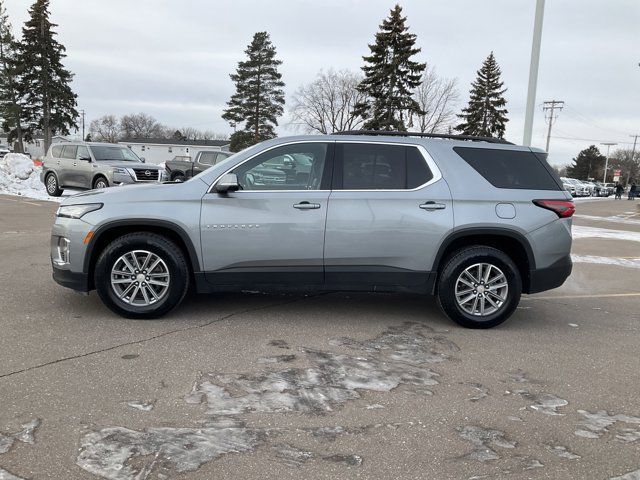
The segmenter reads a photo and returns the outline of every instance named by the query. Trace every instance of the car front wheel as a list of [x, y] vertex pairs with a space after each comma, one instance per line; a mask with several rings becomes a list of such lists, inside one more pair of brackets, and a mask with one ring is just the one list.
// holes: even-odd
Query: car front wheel
[[490, 247], [475, 246], [462, 249], [451, 256], [439, 276], [438, 287], [438, 298], [440, 306], [450, 319], [467, 328], [490, 328], [500, 324], [509, 318], [518, 305], [522, 289], [522, 280], [518, 269], [510, 257], [500, 250]]
[[140, 232], [125, 235], [111, 242], [101, 253], [96, 265], [94, 276], [96, 289], [102, 301], [115, 313], [128, 318], [147, 319], [160, 317], [178, 305], [187, 293], [190, 275], [185, 256], [179, 247], [165, 237], [152, 233]]

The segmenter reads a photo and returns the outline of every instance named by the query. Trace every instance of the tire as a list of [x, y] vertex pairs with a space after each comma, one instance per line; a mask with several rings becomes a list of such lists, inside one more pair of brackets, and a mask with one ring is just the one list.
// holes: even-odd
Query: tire
[[54, 197], [58, 197], [62, 195], [63, 191], [59, 186], [57, 176], [53, 173], [48, 173], [45, 178], [45, 187], [49, 195]]
[[[445, 314], [451, 319], [463, 327], [484, 329], [496, 326], [507, 320], [518, 306], [522, 290], [522, 280], [518, 268], [509, 256], [495, 248], [483, 246], [470, 246], [457, 251], [447, 261], [439, 276], [437, 288], [438, 292], [438, 301]], [[484, 286], [484, 278], [478, 283], [471, 282], [470, 278], [484, 277], [488, 269], [490, 289]], [[477, 290], [467, 291], [477, 284]], [[481, 308], [487, 313], [482, 314]], [[468, 303], [463, 302], [468, 299]]]
[[105, 177], [99, 176], [94, 180], [93, 185], [93, 189], [99, 189], [108, 188], [109, 186], [107, 179]]
[[[160, 317], [179, 305], [188, 291], [190, 280], [190, 271], [184, 254], [178, 246], [164, 236], [148, 232], [138, 232], [125, 235], [111, 242], [100, 254], [94, 272], [94, 280], [97, 292], [104, 304], [114, 312], [126, 318], [141, 319], [151, 319]], [[137, 266], [143, 267], [149, 253], [151, 256], [147, 267], [152, 267], [156, 259], [161, 259], [159, 264], [145, 273], [150, 277], [144, 277], [143, 270], [136, 274]], [[123, 258], [127, 259], [134, 271], [130, 272]], [[137, 265], [132, 257], [134, 251], [139, 264]], [[113, 272], [125, 272], [125, 275]], [[128, 294], [125, 290], [131, 286]], [[158, 298], [153, 298], [154, 293]]]
[[181, 183], [185, 181], [185, 175], [181, 173], [177, 173], [173, 175], [172, 180], [173, 181], [179, 183]]

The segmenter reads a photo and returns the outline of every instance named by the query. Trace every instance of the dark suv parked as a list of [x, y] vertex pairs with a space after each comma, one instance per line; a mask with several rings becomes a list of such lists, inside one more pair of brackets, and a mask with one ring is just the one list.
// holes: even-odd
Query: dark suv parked
[[194, 159], [188, 156], [177, 156], [172, 160], [166, 162], [165, 167], [169, 180], [178, 182], [182, 182], [196, 175], [227, 158], [233, 154], [229, 152], [217, 151], [199, 151]]

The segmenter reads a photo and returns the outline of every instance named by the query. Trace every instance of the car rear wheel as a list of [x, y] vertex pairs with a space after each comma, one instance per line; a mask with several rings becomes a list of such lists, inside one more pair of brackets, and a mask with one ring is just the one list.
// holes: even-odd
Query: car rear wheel
[[490, 247], [475, 246], [462, 249], [451, 256], [439, 276], [438, 287], [438, 301], [446, 315], [457, 323], [468, 328], [490, 328], [500, 324], [509, 318], [518, 305], [522, 289], [522, 280], [518, 269], [510, 257], [500, 250]]
[[174, 173], [173, 180], [174, 182], [181, 183], [185, 181], [185, 176], [181, 173], [176, 173], [175, 175]]
[[45, 184], [47, 192], [50, 196], [58, 197], [62, 195], [63, 191], [60, 187], [56, 175], [53, 173], [48, 173], [45, 179]]
[[128, 318], [147, 319], [160, 317], [178, 305], [187, 293], [190, 275], [185, 256], [179, 247], [163, 236], [145, 232], [126, 234], [115, 240], [104, 249], [97, 262], [94, 275], [96, 289], [102, 301], [115, 313]]

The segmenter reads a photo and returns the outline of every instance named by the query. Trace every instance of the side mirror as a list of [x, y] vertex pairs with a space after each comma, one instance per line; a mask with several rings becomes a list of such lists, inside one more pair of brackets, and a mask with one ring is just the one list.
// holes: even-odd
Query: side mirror
[[140, 157], [141, 162], [143, 163], [147, 162], [146, 161], [145, 157]]
[[240, 189], [240, 186], [238, 182], [237, 175], [233, 173], [227, 173], [221, 177], [214, 187], [216, 192], [221, 193], [227, 193], [231, 191], [236, 191]]

